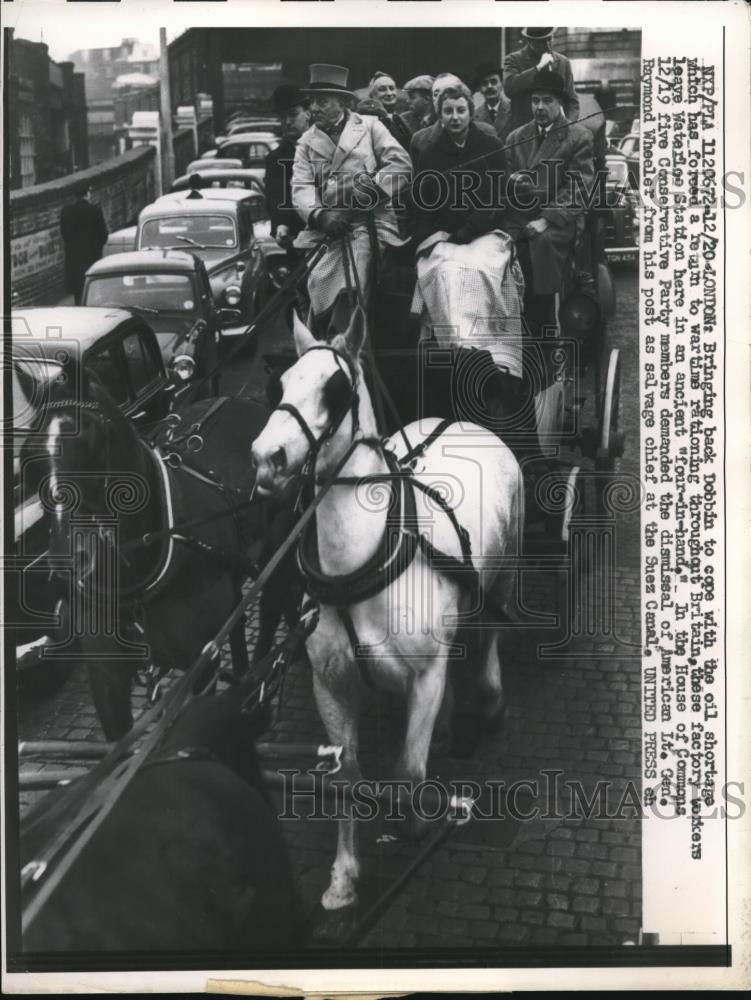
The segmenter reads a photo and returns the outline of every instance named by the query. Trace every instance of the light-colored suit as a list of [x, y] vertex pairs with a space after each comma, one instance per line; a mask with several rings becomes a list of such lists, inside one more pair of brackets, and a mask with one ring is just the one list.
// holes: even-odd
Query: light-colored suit
[[533, 289], [536, 294], [553, 294], [560, 289], [566, 263], [576, 237], [584, 228], [586, 209], [584, 192], [590, 192], [594, 181], [592, 134], [585, 127], [569, 122], [562, 115], [553, 125], [539, 147], [537, 143], [538, 128], [533, 120], [508, 135], [506, 151], [509, 173], [523, 171], [528, 173], [532, 187], [532, 193], [524, 192], [523, 201], [529, 208], [514, 203], [513, 197], [504, 217], [504, 229], [517, 240], [521, 237], [525, 226], [534, 219], [546, 219], [550, 225], [546, 231], [529, 242]]
[[[293, 165], [292, 198], [295, 209], [307, 225], [311, 212], [318, 208], [343, 208], [352, 204], [348, 197], [355, 177], [364, 172], [372, 177], [387, 197], [374, 211], [379, 241], [389, 246], [401, 243], [393, 201], [411, 182], [411, 164], [408, 154], [379, 120], [372, 116], [363, 116], [350, 112], [336, 146], [328, 135], [316, 126], [309, 128], [298, 141]], [[302, 248], [313, 247], [322, 241], [323, 234], [307, 227], [297, 239], [296, 245]]]
[[[401, 245], [407, 241], [401, 237], [394, 205], [401, 203], [400, 194], [410, 186], [412, 169], [408, 153], [376, 117], [349, 112], [337, 144], [316, 125], [307, 130], [298, 141], [293, 167], [292, 186], [292, 203], [307, 227], [296, 237], [295, 246], [303, 250], [318, 246], [325, 238], [325, 234], [310, 226], [310, 214], [321, 208], [348, 210], [353, 207], [352, 188], [357, 175], [367, 173], [386, 197], [372, 210], [379, 247]], [[314, 318], [324, 316], [351, 281], [342, 240], [333, 240], [329, 249], [310, 274], [308, 288]], [[351, 246], [360, 286], [366, 303], [369, 298], [372, 256], [367, 214], [356, 210], [349, 218], [351, 230]]]

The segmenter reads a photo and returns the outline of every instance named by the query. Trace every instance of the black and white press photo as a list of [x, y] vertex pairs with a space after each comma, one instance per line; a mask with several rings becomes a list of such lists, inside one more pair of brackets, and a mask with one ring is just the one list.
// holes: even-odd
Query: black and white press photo
[[727, 235], [742, 249], [748, 150], [731, 144], [727, 113], [748, 133], [740, 59], [749, 24], [738, 6], [672, 5], [672, 19], [685, 16], [685, 38], [672, 38], [663, 13], [622, 4], [390, 4], [244, 2], [142, 5], [20, 0], [4, 7], [4, 584], [3, 589], [5, 966], [12, 992], [95, 989], [204, 990], [209, 979], [337, 989], [572, 987], [612, 984], [656, 985], [671, 967], [696, 983], [738, 984], [737, 898], [727, 864], [746, 836], [744, 773], [727, 732], [744, 697], [730, 615], [743, 596], [728, 530], [746, 531], [725, 501], [744, 449], [726, 423], [732, 406], [742, 423], [744, 349], [726, 324], [748, 294], [728, 271]]

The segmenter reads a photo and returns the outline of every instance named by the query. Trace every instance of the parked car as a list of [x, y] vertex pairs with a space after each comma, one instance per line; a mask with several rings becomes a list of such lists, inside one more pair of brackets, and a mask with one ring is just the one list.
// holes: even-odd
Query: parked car
[[263, 168], [265, 160], [269, 153], [279, 145], [280, 139], [270, 133], [248, 132], [246, 133], [239, 133], [227, 138], [217, 149], [217, 159], [233, 158], [242, 160], [243, 165], [246, 169]]
[[[198, 257], [182, 250], [144, 250], [104, 257], [89, 268], [86, 274], [82, 296], [82, 305], [129, 308], [143, 314], [156, 334], [164, 364], [187, 383], [200, 383], [215, 367], [218, 360], [218, 346], [221, 335], [221, 317], [214, 301], [205, 263]], [[195, 396], [218, 392], [218, 376], [214, 376], [210, 383], [203, 383]]]
[[610, 150], [605, 157], [607, 172], [605, 187], [606, 208], [604, 215], [604, 229], [605, 251], [610, 262], [638, 262], [640, 225], [638, 187], [630, 171], [630, 165], [627, 157], [619, 152]]
[[[204, 155], [202, 158], [192, 161], [188, 166], [186, 170], [186, 176], [197, 171], [201, 172], [213, 169], [242, 169], [242, 161], [239, 159], [226, 159], [219, 161], [213, 158], [207, 159]], [[213, 150], [214, 157], [217, 150]]]
[[627, 160], [629, 172], [634, 187], [638, 188], [640, 181], [640, 134], [636, 132], [632, 132], [620, 141], [618, 150]]
[[210, 188], [241, 188], [254, 191], [262, 195], [265, 193], [264, 182], [265, 169], [259, 169], [247, 170], [241, 167], [230, 167], [222, 170], [223, 163], [232, 161], [217, 160], [208, 162], [213, 166], [208, 169], [198, 168], [176, 179], [171, 188], [171, 192], [191, 190], [194, 186], [194, 180], [197, 176], [200, 180], [199, 190], [204, 190]]
[[46, 447], [46, 438], [38, 433], [43, 426], [45, 408], [59, 380], [65, 380], [71, 393], [85, 399], [92, 381], [104, 387], [125, 415], [143, 429], [167, 415], [181, 393], [181, 382], [166, 370], [154, 331], [142, 317], [126, 309], [79, 307], [21, 309], [12, 313], [9, 359], [12, 376], [13, 400], [14, 502], [16, 548], [13, 559], [8, 561], [6, 579], [7, 606], [5, 626], [13, 632], [20, 667], [37, 664], [39, 650], [55, 626], [48, 568], [44, 561], [48, 536], [45, 512], [38, 495], [40, 480], [35, 454]]
[[[138, 249], [156, 248], [189, 250], [203, 260], [207, 268], [214, 300], [223, 313], [224, 336], [243, 332], [227, 326], [252, 322], [268, 293], [270, 280], [266, 259], [273, 246], [278, 254], [283, 251], [268, 237], [269, 226], [265, 200], [260, 194], [237, 188], [212, 188], [205, 190], [173, 193], [163, 196], [143, 209], [139, 217], [136, 245]], [[262, 239], [255, 233], [257, 225]]]
[[248, 132], [254, 131], [261, 132], [267, 132], [279, 136], [281, 135], [281, 126], [277, 118], [262, 118], [248, 114], [240, 113], [227, 120], [223, 135], [217, 138], [221, 139], [237, 133], [241, 131]]

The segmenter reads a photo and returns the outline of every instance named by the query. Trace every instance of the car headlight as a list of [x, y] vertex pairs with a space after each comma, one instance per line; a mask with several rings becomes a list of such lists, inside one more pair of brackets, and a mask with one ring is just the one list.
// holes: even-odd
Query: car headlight
[[174, 359], [172, 367], [174, 371], [182, 381], [187, 381], [194, 376], [196, 367], [194, 359], [187, 355], [180, 355]]
[[227, 305], [234, 308], [238, 306], [241, 300], [241, 290], [239, 286], [235, 285], [228, 285], [224, 291], [224, 297]]

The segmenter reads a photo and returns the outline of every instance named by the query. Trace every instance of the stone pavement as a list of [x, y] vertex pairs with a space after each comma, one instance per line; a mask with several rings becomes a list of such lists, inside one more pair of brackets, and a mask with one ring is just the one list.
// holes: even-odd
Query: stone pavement
[[[419, 870], [359, 944], [362, 948], [498, 948], [514, 945], [617, 945], [636, 940], [641, 922], [640, 821], [623, 798], [631, 786], [640, 790], [641, 696], [640, 633], [639, 510], [618, 517], [615, 562], [603, 579], [600, 570], [584, 564], [582, 582], [589, 585], [574, 605], [582, 612], [567, 621], [568, 593], [565, 573], [539, 569], [523, 573], [522, 592], [525, 607], [561, 616], [557, 628], [509, 630], [502, 640], [509, 717], [502, 731], [482, 738], [471, 753], [431, 759], [428, 773], [442, 782], [530, 782], [519, 787], [516, 803], [530, 818], [513, 818], [505, 808], [502, 818], [475, 820], [452, 835]], [[19, 739], [101, 739], [81, 668], [76, 668], [57, 694], [46, 700], [20, 704]], [[335, 848], [335, 825], [330, 820], [284, 819], [282, 825], [306, 906], [312, 911], [327, 883]], [[402, 736], [403, 708], [383, 695], [372, 695], [363, 716], [361, 764], [366, 778], [388, 778]], [[395, 830], [376, 822], [359, 824], [363, 856], [363, 898], [372, 903], [389, 879], [420, 853], [421, 846], [390, 839]], [[283, 712], [269, 737], [280, 742], [326, 741], [315, 707], [310, 673], [301, 662], [292, 666], [285, 690]], [[635, 284], [629, 279], [627, 307], [613, 333], [624, 352], [625, 388], [634, 384], [638, 346], [635, 322]], [[638, 460], [638, 421], [633, 393], [625, 392], [625, 422], [629, 440], [623, 471], [636, 472]], [[602, 812], [572, 809], [577, 796], [591, 800], [598, 782], [608, 782]], [[540, 647], [565, 640], [556, 659], [543, 659]], [[560, 793], [554, 810], [548, 789], [556, 782]], [[257, 620], [248, 623], [248, 643], [254, 643]], [[32, 796], [24, 794], [20, 805], [24, 808]]]

